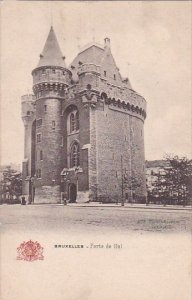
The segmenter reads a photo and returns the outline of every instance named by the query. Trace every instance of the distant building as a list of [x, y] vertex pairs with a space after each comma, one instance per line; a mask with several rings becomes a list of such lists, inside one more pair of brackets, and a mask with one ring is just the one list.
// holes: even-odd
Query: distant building
[[165, 173], [165, 168], [169, 167], [169, 162], [166, 160], [154, 160], [152, 161], [146, 161], [146, 180], [147, 188], [148, 192], [155, 193], [156, 185], [157, 182], [160, 175], [164, 175]]
[[[146, 198], [145, 160], [144, 153], [144, 123], [146, 116], [146, 100], [133, 90], [128, 79], [123, 79], [116, 65], [110, 49], [110, 38], [105, 38], [104, 47], [93, 43], [79, 52], [71, 64], [67, 68], [52, 26], [37, 66], [32, 72], [33, 80], [33, 90], [34, 94], [22, 96], [22, 117], [25, 128], [25, 146], [23, 166], [23, 193], [31, 197], [35, 196], [35, 203], [49, 203], [60, 202], [61, 192], [70, 202], [81, 201], [97, 201], [109, 199], [115, 202], [122, 197], [122, 179], [125, 174], [128, 182], [134, 179], [138, 183], [134, 194], [140, 198]], [[124, 185], [123, 193], [126, 198], [132, 197], [132, 193], [128, 187]]]

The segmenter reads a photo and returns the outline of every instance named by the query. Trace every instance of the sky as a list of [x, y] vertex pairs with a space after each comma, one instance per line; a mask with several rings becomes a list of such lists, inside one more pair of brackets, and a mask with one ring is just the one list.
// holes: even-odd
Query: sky
[[111, 47], [112, 53], [123, 77], [129, 77], [132, 87], [147, 100], [147, 118], [145, 122], [145, 156], [147, 160], [162, 159], [166, 153], [191, 157], [191, 96], [192, 92], [191, 55], [192, 51], [191, 34], [191, 1], [156, 1], [94, 2], [88, 1], [82, 2], [42, 1], [4, 1], [1, 5], [1, 84], [0, 88], [1, 110], [1, 164], [16, 163], [21, 163], [24, 157], [24, 129], [21, 117], [21, 95], [32, 92], [32, 79], [31, 72], [37, 65], [39, 56], [43, 49], [51, 24], [53, 26], [67, 64], [69, 65], [78, 52], [78, 48], [94, 40], [102, 45], [106, 36], [111, 39]]

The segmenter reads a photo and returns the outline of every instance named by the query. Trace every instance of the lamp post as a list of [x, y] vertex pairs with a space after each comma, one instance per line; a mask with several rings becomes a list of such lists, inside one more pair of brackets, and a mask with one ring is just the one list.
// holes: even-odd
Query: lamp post
[[33, 174], [35, 175], [30, 178], [31, 186], [31, 204], [34, 204], [35, 192], [35, 186], [36, 174]]
[[66, 189], [67, 185], [66, 185], [68, 178], [69, 171], [65, 170], [61, 175], [61, 181], [63, 184], [63, 188], [64, 192], [62, 192], [61, 197], [61, 201], [63, 201], [63, 204], [66, 205], [67, 205], [67, 191]]

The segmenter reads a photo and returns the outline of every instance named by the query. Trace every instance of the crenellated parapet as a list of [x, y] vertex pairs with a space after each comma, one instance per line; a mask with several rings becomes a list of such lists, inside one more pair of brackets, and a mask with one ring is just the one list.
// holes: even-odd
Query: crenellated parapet
[[79, 64], [78, 70], [78, 74], [79, 76], [86, 73], [100, 75], [101, 73], [101, 67], [92, 63], [87, 63], [83, 64]]
[[144, 110], [146, 110], [146, 100], [136, 92], [133, 90], [124, 86], [119, 86], [111, 84], [102, 79], [101, 80], [100, 87], [102, 92], [106, 94], [108, 98], [112, 98], [119, 99], [128, 103], [129, 101], [130, 105], [132, 105], [140, 107]]
[[123, 100], [112, 98], [108, 98], [106, 94], [103, 93], [101, 96], [104, 100], [106, 105], [110, 106], [108, 107], [114, 110], [130, 114], [143, 120], [144, 121], [146, 117], [146, 112], [143, 108], [136, 105], [129, 103], [131, 102], [126, 102]]
[[32, 72], [33, 78], [33, 91], [36, 97], [36, 99], [38, 99], [42, 97], [50, 96], [54, 95], [58, 97], [63, 97], [64, 94], [67, 87], [70, 85], [71, 81], [71, 72], [67, 69], [60, 67], [39, 67], [41, 68], [37, 68]]

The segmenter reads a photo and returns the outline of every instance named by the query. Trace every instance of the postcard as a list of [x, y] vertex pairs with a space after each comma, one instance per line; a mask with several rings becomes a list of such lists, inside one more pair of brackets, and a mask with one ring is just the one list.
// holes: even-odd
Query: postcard
[[1, 300], [9, 300], [187, 300], [191, 299], [191, 220], [192, 196], [191, 120], [191, 1], [1, 1], [1, 159], [0, 176], [1, 246]]

